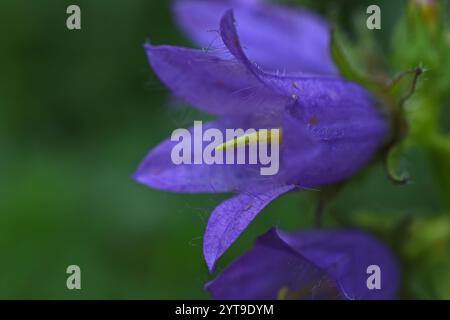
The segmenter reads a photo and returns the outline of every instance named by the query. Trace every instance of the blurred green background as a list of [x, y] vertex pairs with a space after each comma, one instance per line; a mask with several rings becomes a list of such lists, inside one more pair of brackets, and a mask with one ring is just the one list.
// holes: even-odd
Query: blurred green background
[[[51, 299], [185, 299], [209, 298], [202, 285], [213, 277], [207, 271], [201, 252], [202, 236], [209, 213], [226, 195], [180, 195], [151, 190], [132, 181], [130, 177], [149, 149], [168, 136], [176, 128], [190, 125], [196, 119], [206, 117], [185, 106], [173, 106], [169, 94], [149, 69], [142, 45], [149, 39], [156, 44], [191, 45], [176, 27], [170, 13], [170, 2], [150, 0], [116, 1], [97, 0], [51, 1], [2, 0], [0, 4], [0, 262], [0, 298]], [[362, 218], [368, 212], [377, 212], [377, 220], [387, 224], [407, 216], [424, 215], [439, 210], [440, 203], [424, 156], [419, 149], [405, 155], [402, 164], [411, 174], [413, 182], [403, 187], [393, 186], [387, 181], [380, 165], [353, 182], [327, 210], [326, 226], [332, 226], [347, 219], [350, 213]], [[219, 263], [219, 271], [229, 262], [250, 247], [256, 237], [274, 225], [290, 230], [313, 227], [315, 192], [311, 191], [285, 196], [271, 204], [257, 219]], [[337, 21], [343, 29], [351, 30], [353, 13], [364, 13], [368, 4], [377, 3], [382, 7], [383, 30], [373, 32], [383, 50], [388, 50], [393, 26], [404, 10], [404, 1], [332, 1], [303, 1], [305, 5]], [[66, 7], [71, 4], [80, 5], [82, 13], [82, 31], [69, 31], [66, 27]], [[82, 274], [82, 291], [66, 289], [66, 267], [72, 264], [80, 265]], [[445, 123], [450, 123], [448, 112]]]

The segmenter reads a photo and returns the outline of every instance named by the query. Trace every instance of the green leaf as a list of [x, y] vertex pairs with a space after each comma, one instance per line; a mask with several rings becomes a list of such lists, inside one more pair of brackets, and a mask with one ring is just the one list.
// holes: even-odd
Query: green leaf
[[340, 45], [340, 42], [338, 38], [338, 33], [336, 30], [332, 30], [331, 37], [331, 50], [332, 56], [336, 65], [342, 76], [351, 81], [360, 82], [365, 80], [353, 67], [348, 60], [346, 55]]

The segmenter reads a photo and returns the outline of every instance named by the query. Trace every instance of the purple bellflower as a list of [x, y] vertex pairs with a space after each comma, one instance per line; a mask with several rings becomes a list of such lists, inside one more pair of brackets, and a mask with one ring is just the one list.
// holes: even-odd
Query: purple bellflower
[[[329, 48], [330, 38], [330, 31], [327, 23], [314, 13], [296, 8], [289, 8], [270, 4], [262, 0], [176, 0], [174, 7], [174, 14], [181, 29], [200, 47], [211, 49], [223, 46], [218, 29], [219, 22], [225, 12], [232, 8], [239, 25], [239, 31], [240, 39], [250, 60], [258, 65], [264, 71], [288, 73], [334, 74], [338, 73], [331, 57]], [[227, 52], [221, 52], [217, 49], [216, 54], [222, 54], [226, 56]]]
[[224, 269], [215, 279], [205, 286], [215, 299], [255, 299], [259, 300], [286, 299], [329, 299], [368, 300], [381, 299], [386, 300], [395, 299], [398, 287], [398, 273], [396, 261], [388, 248], [370, 235], [354, 230], [331, 230], [311, 231], [295, 233], [286, 233], [276, 229], [272, 229], [264, 235], [258, 238], [253, 248]]
[[[189, 193], [205, 193], [234, 192], [238, 195], [220, 204], [210, 216], [204, 236], [203, 251], [208, 267], [212, 272], [216, 262], [264, 207], [282, 194], [293, 191], [341, 182], [356, 173], [367, 164], [385, 140], [388, 126], [386, 120], [378, 111], [375, 100], [363, 87], [333, 75], [334, 68], [328, 66], [329, 60], [324, 51], [327, 47], [315, 38], [327, 37], [325, 26], [315, 18], [307, 18], [303, 23], [311, 23], [310, 28], [318, 30], [316, 34], [306, 34], [298, 38], [303, 48], [292, 51], [293, 57], [278, 56], [278, 46], [284, 41], [296, 42], [279, 34], [289, 32], [284, 25], [283, 14], [288, 17], [301, 13], [292, 13], [286, 9], [273, 10], [272, 7], [260, 6], [257, 1], [246, 1], [250, 7], [258, 6], [259, 14], [246, 13], [242, 4], [237, 8], [241, 16], [252, 16], [243, 22], [248, 40], [253, 29], [259, 37], [255, 47], [268, 51], [259, 56], [255, 50], [252, 55], [263, 64], [259, 67], [249, 59], [241, 44], [236, 28], [233, 11], [227, 11], [220, 21], [220, 38], [228, 53], [223, 52], [219, 55], [209, 51], [170, 46], [154, 46], [146, 43], [145, 48], [153, 70], [167, 87], [177, 96], [191, 105], [217, 116], [218, 120], [207, 125], [223, 131], [227, 128], [281, 128], [283, 137], [280, 147], [280, 170], [275, 176], [260, 176], [259, 166], [251, 165], [187, 164], [175, 165], [171, 160], [171, 150], [177, 144], [169, 139], [151, 150], [134, 175], [135, 180], [150, 187], [167, 191]], [[287, 75], [280, 75], [270, 71], [278, 59], [290, 67], [299, 61], [299, 69], [304, 67], [310, 74], [301, 74], [294, 69]], [[200, 1], [205, 7], [205, 18], [210, 10], [213, 16], [222, 10], [206, 9], [225, 1]], [[271, 25], [266, 26], [267, 35], [263, 38], [258, 29], [266, 21]], [[310, 41], [322, 61], [314, 60], [309, 47]], [[195, 1], [180, 1], [182, 5], [190, 3], [194, 6]], [[310, 13], [301, 12], [306, 18]], [[301, 59], [303, 51], [306, 59]], [[302, 32], [294, 28], [293, 32]], [[265, 39], [269, 44], [262, 44]], [[193, 26], [191, 32], [196, 32]]]

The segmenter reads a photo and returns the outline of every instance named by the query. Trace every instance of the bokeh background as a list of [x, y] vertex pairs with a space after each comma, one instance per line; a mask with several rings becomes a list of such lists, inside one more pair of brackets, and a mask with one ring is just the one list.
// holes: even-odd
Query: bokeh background
[[[202, 236], [209, 213], [226, 195], [179, 195], [149, 189], [134, 182], [130, 177], [149, 149], [168, 136], [174, 129], [192, 124], [194, 119], [207, 119], [204, 115], [171, 100], [169, 94], [149, 69], [142, 45], [149, 40], [156, 44], [191, 45], [176, 26], [170, 13], [170, 1], [155, 0], [110, 1], [102, 0], [53, 1], [1, 0], [0, 6], [0, 299], [51, 299], [197, 299], [209, 297], [202, 285], [214, 276], [208, 273], [201, 254]], [[386, 179], [380, 164], [354, 180], [326, 210], [325, 226], [352, 224], [356, 220], [372, 219], [370, 223], [391, 225], [406, 218], [440, 211], [441, 203], [427, 161], [420, 149], [414, 149], [403, 156], [402, 165], [412, 175], [412, 183], [401, 187], [393, 185]], [[251, 246], [254, 239], [274, 225], [290, 230], [313, 227], [315, 191], [287, 195], [270, 204], [219, 263], [218, 271]], [[369, 4], [377, 3], [382, 9], [382, 31], [372, 31], [381, 52], [388, 52], [394, 24], [404, 13], [405, 1], [283, 1], [303, 5], [321, 13], [352, 35], [355, 15], [363, 13]], [[82, 13], [82, 31], [69, 31], [66, 27], [66, 7], [71, 4], [80, 5]], [[72, 264], [80, 265], [82, 273], [82, 291], [66, 289], [66, 267]], [[419, 281], [403, 286], [402, 297], [433, 297]], [[450, 112], [443, 117], [446, 128], [450, 127]], [[386, 238], [394, 244], [402, 240], [400, 232], [397, 239]], [[404, 269], [414, 267], [403, 264]]]

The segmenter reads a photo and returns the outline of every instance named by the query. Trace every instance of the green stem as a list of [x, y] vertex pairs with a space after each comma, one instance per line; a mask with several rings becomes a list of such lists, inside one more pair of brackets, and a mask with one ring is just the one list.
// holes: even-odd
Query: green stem
[[410, 123], [414, 124], [411, 131], [413, 140], [424, 150], [430, 163], [435, 180], [441, 193], [442, 201], [450, 215], [450, 137], [441, 132], [440, 120], [440, 101], [429, 99], [419, 99], [416, 109], [413, 115], [414, 119]]

